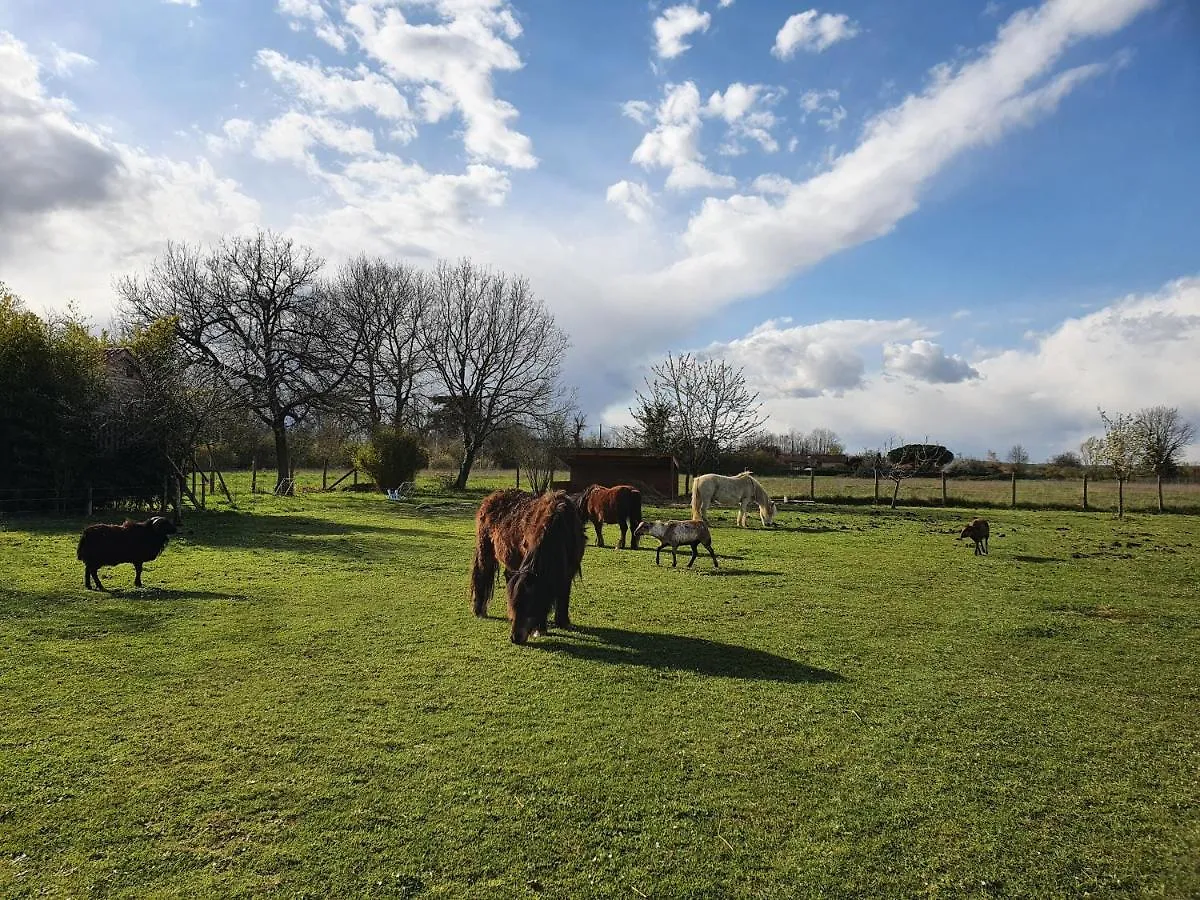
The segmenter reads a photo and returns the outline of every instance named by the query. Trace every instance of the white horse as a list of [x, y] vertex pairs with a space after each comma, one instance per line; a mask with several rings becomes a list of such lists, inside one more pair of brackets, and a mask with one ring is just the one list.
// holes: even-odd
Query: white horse
[[725, 476], [717, 474], [705, 474], [695, 478], [692, 487], [692, 519], [707, 521], [706, 513], [711, 503], [736, 505], [740, 508], [736, 523], [741, 527], [746, 527], [748, 509], [752, 503], [758, 504], [762, 526], [767, 527], [774, 524], [776, 507], [761, 484], [753, 477], [748, 470], [736, 476]]

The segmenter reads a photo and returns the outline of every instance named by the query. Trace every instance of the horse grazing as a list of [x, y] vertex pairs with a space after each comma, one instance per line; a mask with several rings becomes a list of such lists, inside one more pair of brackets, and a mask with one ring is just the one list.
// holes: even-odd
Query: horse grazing
[[604, 547], [602, 525], [607, 524], [619, 524], [621, 535], [617, 548], [624, 549], [627, 531], [633, 532], [631, 539], [631, 549], [638, 549], [637, 525], [641, 522], [641, 492], [630, 485], [621, 485], [610, 487], [591, 485], [578, 495], [578, 506], [581, 516], [591, 522], [595, 528], [598, 546]]
[[569, 601], [573, 578], [581, 576], [581, 565], [586, 543], [583, 522], [575, 506], [564, 492], [558, 491], [535, 496], [516, 489], [507, 489], [492, 493], [482, 503], [476, 516], [477, 544], [471, 575], [472, 608], [476, 616], [485, 616], [493, 592], [497, 568], [504, 567], [512, 642], [524, 645], [530, 634], [547, 631], [550, 608], [554, 607], [556, 627], [569, 627]]
[[975, 518], [965, 526], [957, 539], [970, 538], [974, 543], [974, 549], [975, 555], [987, 555], [990, 530], [988, 520], [981, 518]]
[[738, 505], [737, 525], [741, 527], [747, 527], [747, 512], [752, 503], [758, 506], [763, 527], [773, 526], [777, 508], [762, 486], [748, 470], [736, 476], [725, 476], [717, 474], [706, 474], [694, 478], [692, 489], [692, 519], [707, 522], [706, 512], [712, 503]]

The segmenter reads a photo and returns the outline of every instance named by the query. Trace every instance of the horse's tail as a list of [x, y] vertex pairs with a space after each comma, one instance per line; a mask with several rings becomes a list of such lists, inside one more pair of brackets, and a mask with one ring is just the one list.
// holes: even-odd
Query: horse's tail
[[691, 504], [693, 520], [702, 520], [704, 519], [700, 487], [701, 483], [698, 479], [693, 481], [692, 488], [692, 499]]
[[490, 534], [484, 523], [480, 522], [477, 529], [477, 543], [471, 576], [471, 590], [472, 608], [475, 616], [486, 616], [488, 603], [492, 596], [497, 568], [497, 562], [494, 545]]

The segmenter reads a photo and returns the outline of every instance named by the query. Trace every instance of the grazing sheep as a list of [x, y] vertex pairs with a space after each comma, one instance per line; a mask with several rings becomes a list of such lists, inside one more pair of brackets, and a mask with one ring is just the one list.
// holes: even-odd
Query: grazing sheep
[[671, 546], [673, 558], [673, 567], [677, 567], [677, 546], [690, 545], [693, 553], [687, 567], [693, 566], [698, 554], [697, 547], [702, 544], [710, 554], [714, 568], [719, 568], [711, 543], [710, 531], [706, 523], [701, 520], [690, 521], [642, 521], [634, 531], [635, 538], [645, 534], [649, 534], [659, 539], [660, 544], [656, 551], [656, 565], [659, 565], [659, 554], [664, 547]]
[[103, 566], [114, 566], [125, 563], [133, 564], [136, 572], [135, 587], [141, 587], [142, 564], [158, 557], [168, 541], [169, 535], [176, 532], [176, 527], [167, 517], [155, 516], [143, 522], [125, 521], [122, 525], [94, 524], [85, 528], [78, 544], [77, 559], [85, 563], [85, 587], [91, 591], [93, 579], [97, 590], [105, 590], [98, 576], [98, 569]]
[[963, 529], [957, 540], [970, 537], [974, 542], [975, 555], [988, 555], [988, 543], [990, 530], [988, 521], [982, 518], [975, 518], [967, 525]]

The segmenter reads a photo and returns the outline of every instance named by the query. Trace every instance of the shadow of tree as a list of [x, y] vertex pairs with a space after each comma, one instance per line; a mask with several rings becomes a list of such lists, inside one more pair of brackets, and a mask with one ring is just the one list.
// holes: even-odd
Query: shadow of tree
[[815, 683], [844, 681], [839, 673], [810, 666], [768, 652], [705, 639], [651, 632], [640, 632], [611, 628], [577, 626], [566, 632], [553, 631], [544, 639], [529, 646], [589, 661], [688, 671], [707, 676], [792, 683]]

